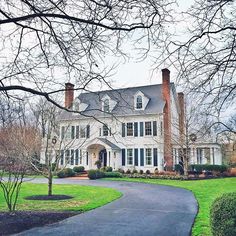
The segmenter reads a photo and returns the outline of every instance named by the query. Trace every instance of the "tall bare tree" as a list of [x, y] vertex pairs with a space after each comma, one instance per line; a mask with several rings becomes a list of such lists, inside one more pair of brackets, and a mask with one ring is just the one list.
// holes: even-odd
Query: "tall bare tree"
[[167, 44], [166, 53], [167, 51], [167, 59], [169, 63], [175, 66], [179, 73], [179, 81], [189, 89], [196, 94], [196, 97], [201, 98], [199, 103], [208, 115], [212, 117], [213, 123], [221, 122], [225, 124], [225, 116], [229, 114], [235, 113], [236, 91], [236, 51], [235, 53], [236, 43], [235, 37], [236, 29], [235, 25], [236, 17], [236, 2], [233, 0], [217, 0], [213, 1], [195, 0], [193, 5], [182, 15], [182, 25], [186, 26], [184, 33], [181, 38], [176, 38]]
[[8, 91], [21, 90], [43, 96], [48, 100], [54, 103], [53, 94], [61, 92], [65, 80], [76, 80], [76, 89], [79, 90], [89, 89], [89, 85], [94, 81], [98, 81], [102, 83], [107, 83], [106, 76], [109, 70], [104, 57], [112, 55], [118, 57], [126, 57], [126, 44], [132, 45], [145, 56], [150, 48], [149, 40], [152, 36], [157, 41], [161, 41], [164, 37], [165, 28], [167, 23], [172, 20], [171, 11], [175, 0], [162, 0], [158, 1], [154, 0], [82, 0], [78, 1], [68, 0], [38, 0], [34, 1], [26, 0], [4, 0], [0, 2], [0, 24], [1, 28], [0, 39], [0, 51], [1, 65], [0, 90], [9, 96], [13, 94]]

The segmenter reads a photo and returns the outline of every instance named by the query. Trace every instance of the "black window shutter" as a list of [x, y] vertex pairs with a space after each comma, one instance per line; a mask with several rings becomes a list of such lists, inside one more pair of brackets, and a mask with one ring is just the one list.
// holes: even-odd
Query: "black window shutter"
[[79, 126], [76, 126], [76, 139], [79, 139]]
[[123, 149], [122, 150], [122, 166], [125, 166], [125, 151], [127, 150]]
[[86, 165], [88, 165], [88, 152], [86, 152]]
[[153, 136], [157, 136], [157, 121], [153, 121]]
[[154, 148], [153, 150], [154, 162], [154, 166], [158, 166], [158, 159], [157, 148]]
[[144, 150], [142, 147], [140, 150], [140, 166], [144, 166]]
[[65, 136], [65, 127], [63, 125], [61, 128], [61, 139], [63, 140]]
[[134, 154], [135, 162], [135, 166], [138, 166], [139, 165], [138, 160], [138, 149], [134, 149]]
[[62, 166], [64, 163], [64, 150], [61, 150], [60, 163]]
[[122, 137], [125, 137], [125, 123], [122, 123]]
[[138, 135], [138, 122], [134, 122], [134, 136], [137, 137]]
[[71, 139], [74, 139], [75, 137], [75, 126], [71, 126]]
[[143, 136], [143, 122], [140, 122], [140, 136]]
[[89, 138], [90, 136], [90, 125], [87, 125], [86, 130], [86, 138]]

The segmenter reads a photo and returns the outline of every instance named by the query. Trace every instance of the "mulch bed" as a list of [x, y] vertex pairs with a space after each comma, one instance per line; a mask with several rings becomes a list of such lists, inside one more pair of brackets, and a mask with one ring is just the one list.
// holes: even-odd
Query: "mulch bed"
[[73, 198], [72, 196], [66, 195], [50, 195], [52, 196], [44, 195], [35, 195], [31, 196], [25, 197], [26, 200], [64, 200]]
[[34, 227], [44, 226], [45, 225], [54, 223], [75, 215], [79, 213], [77, 212], [48, 212], [44, 211], [42, 212], [22, 211], [18, 211], [13, 214], [8, 212], [0, 212], [0, 235], [2, 236], [9, 235], [21, 232]]

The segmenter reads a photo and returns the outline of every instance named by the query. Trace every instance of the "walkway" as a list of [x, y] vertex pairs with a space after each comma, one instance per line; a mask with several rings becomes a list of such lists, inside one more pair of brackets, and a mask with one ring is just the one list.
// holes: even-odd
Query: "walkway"
[[[32, 236], [44, 235], [68, 236], [72, 235], [85, 236], [172, 236], [189, 236], [191, 231], [191, 227], [194, 221], [195, 216], [197, 213], [197, 203], [192, 193], [183, 189], [172, 187], [140, 183], [122, 182], [116, 181], [89, 180], [55, 179], [54, 184], [74, 184], [100, 186], [115, 188], [123, 193], [123, 197], [109, 204], [82, 214], [77, 215], [57, 223], [48, 226], [31, 229], [17, 235]], [[41, 183], [47, 181], [42, 179], [35, 179], [34, 182]]]

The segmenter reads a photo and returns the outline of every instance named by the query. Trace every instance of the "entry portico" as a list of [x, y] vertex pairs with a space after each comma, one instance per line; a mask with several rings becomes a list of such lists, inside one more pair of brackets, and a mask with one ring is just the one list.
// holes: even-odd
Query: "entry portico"
[[116, 169], [118, 164], [117, 158], [119, 157], [121, 150], [119, 147], [110, 141], [104, 138], [96, 138], [87, 143], [85, 147], [88, 154], [88, 164], [86, 169], [95, 169], [97, 168], [96, 161], [100, 160], [101, 162], [101, 166], [103, 167], [110, 166], [114, 168], [112, 169]]

